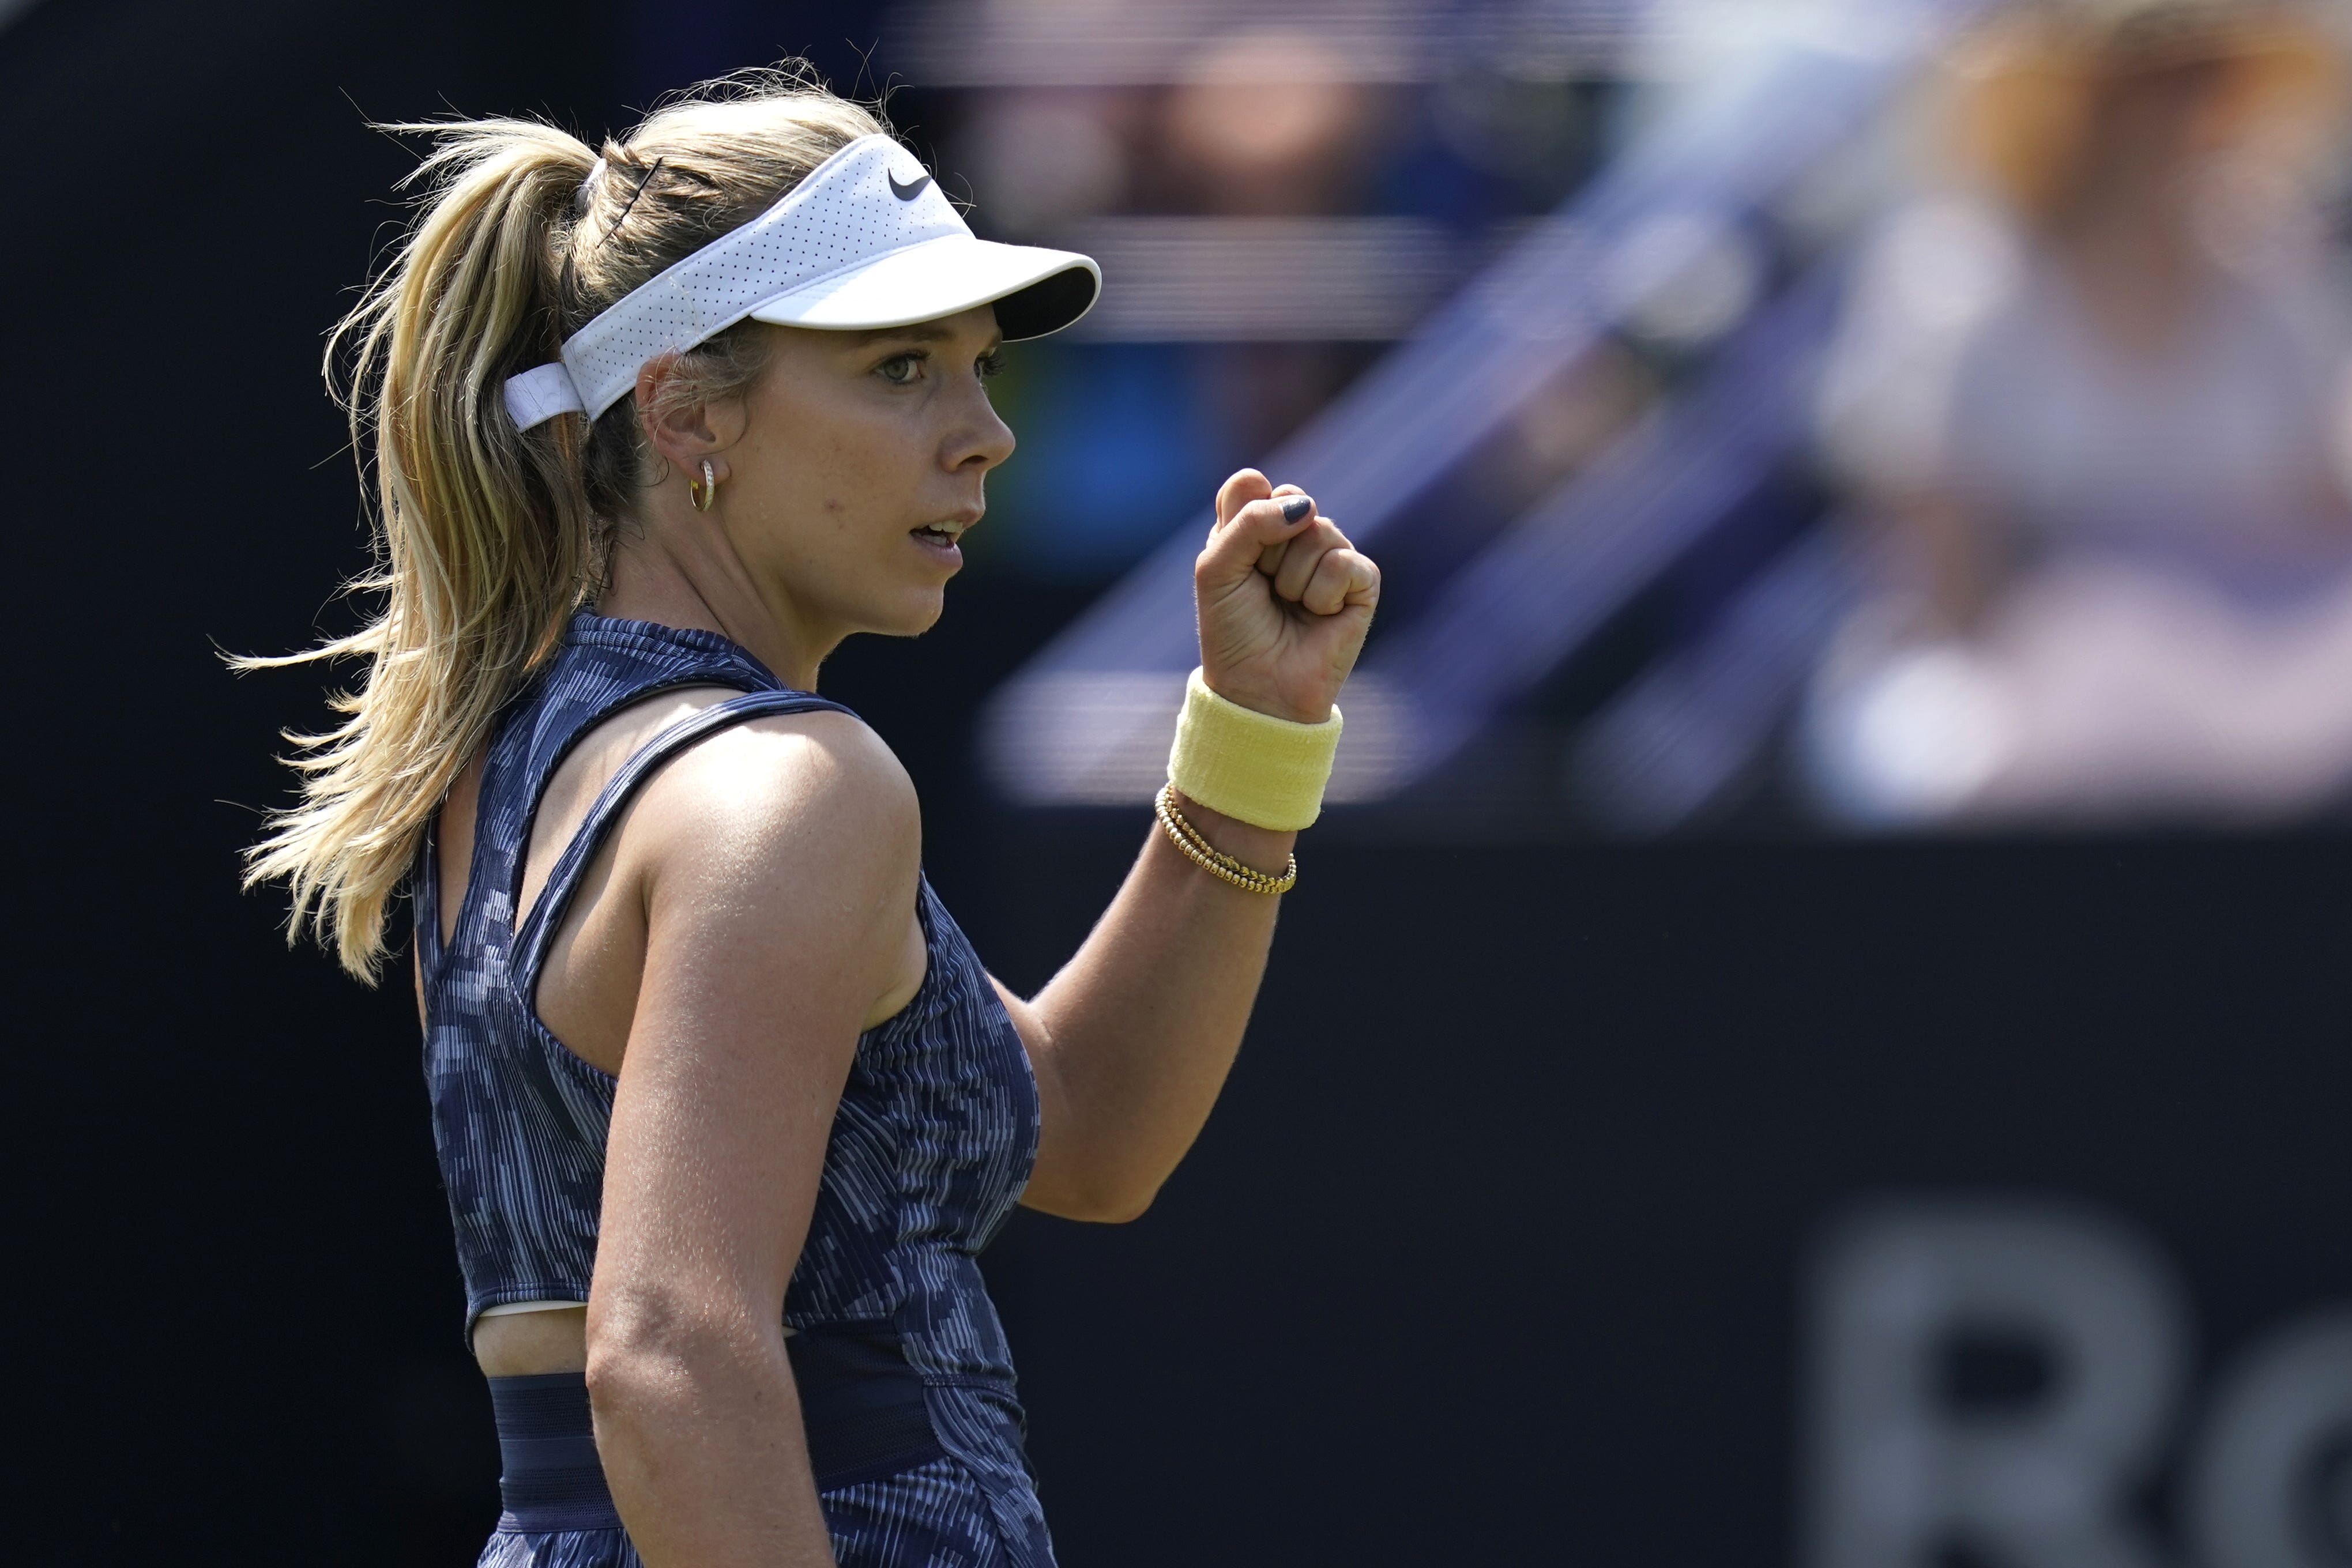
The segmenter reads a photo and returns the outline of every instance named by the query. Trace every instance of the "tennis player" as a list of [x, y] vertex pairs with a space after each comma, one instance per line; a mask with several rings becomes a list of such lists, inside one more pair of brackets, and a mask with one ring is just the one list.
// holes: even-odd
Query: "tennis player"
[[1307, 497], [1246, 471], [1225, 483], [1196, 573], [1201, 646], [1156, 823], [1120, 892], [1068, 966], [1032, 999], [995, 983], [922, 877], [917, 798], [892, 753], [847, 710], [814, 695], [824, 658], [853, 632], [916, 635], [935, 622], [991, 471], [1015, 444], [985, 391], [1003, 343], [1064, 329], [1095, 301], [1099, 274], [1086, 256], [978, 241], [929, 173], [865, 110], [784, 71], [698, 89], [602, 152], [529, 120], [440, 124], [413, 229], [330, 350], [376, 492], [382, 612], [360, 634], [297, 657], [371, 662], [340, 727], [303, 742], [301, 799], [254, 852], [251, 875], [290, 884], [295, 934], [316, 932], [362, 977], [385, 961], [387, 904], [409, 890], [434, 1124], [466, 1281], [468, 1343], [489, 1377], [504, 1454], [504, 1515], [480, 1562], [548, 1568], [1049, 1564], [1006, 1345], [974, 1259], [1016, 1203], [1084, 1220], [1140, 1214], [1203, 1125], [1254, 1005], [1297, 831], [1316, 819], [1341, 722], [1334, 702], [1372, 619], [1380, 574]]

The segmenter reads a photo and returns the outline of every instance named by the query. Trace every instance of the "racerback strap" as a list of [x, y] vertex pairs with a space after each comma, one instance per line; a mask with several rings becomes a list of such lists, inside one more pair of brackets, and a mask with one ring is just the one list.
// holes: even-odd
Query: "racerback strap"
[[845, 706], [810, 694], [792, 691], [751, 692], [719, 702], [663, 730], [629, 758], [605, 784], [560, 857], [549, 879], [516, 934], [510, 971], [520, 994], [533, 1009], [540, 968], [578, 883], [623, 807], [655, 771], [683, 750], [719, 730], [758, 718], [822, 711], [856, 715]]

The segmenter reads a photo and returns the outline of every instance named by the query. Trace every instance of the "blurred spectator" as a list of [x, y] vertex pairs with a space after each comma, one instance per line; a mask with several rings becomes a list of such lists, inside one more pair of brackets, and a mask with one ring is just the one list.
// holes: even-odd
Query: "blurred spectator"
[[[1185, 52], [1167, 82], [1116, 89], [1026, 88], [995, 94], [977, 107], [969, 144], [994, 203], [980, 214], [1004, 233], [1089, 247], [1086, 220], [1117, 213], [1268, 221], [1355, 211], [1381, 141], [1371, 121], [1372, 98], [1347, 56], [1307, 29], [1260, 26], [1231, 30]], [[1070, 341], [1026, 349], [1003, 401], [1027, 448], [995, 485], [1001, 516], [1017, 519], [1010, 541], [1023, 569], [1042, 576], [1100, 577], [1119, 570], [1205, 506], [1227, 470], [1261, 455], [1328, 400], [1357, 367], [1360, 355], [1318, 342], [1095, 341], [1083, 330]]]
[[2352, 794], [2352, 441], [2347, 441], [2352, 343], [2317, 190], [2336, 171], [2340, 58], [2315, 13], [2263, 0], [2074, 0], [2007, 8], [1956, 64], [1932, 118], [1948, 130], [1956, 179], [1895, 214], [1860, 259], [1852, 301], [1823, 383], [1823, 439], [1871, 527], [1882, 591], [1849, 622], [1814, 684], [1805, 752], [1818, 792], [1832, 813], [1859, 822], [2265, 818], [2307, 813]]
[[1284, 215], [1346, 208], [1366, 160], [1370, 99], [1346, 54], [1307, 30], [1258, 26], [1211, 42], [1184, 65], [1164, 103], [1155, 152], [1173, 206], [1185, 210], [1232, 214]]
[[[1154, 147], [1157, 176], [1171, 208], [1206, 215], [1271, 218], [1356, 210], [1379, 142], [1372, 90], [1356, 78], [1347, 54], [1309, 30], [1265, 26], [1206, 45], [1184, 68], [1164, 103]], [[1358, 354], [1319, 342], [1226, 344], [1210, 355], [1202, 384], [1214, 389], [1219, 404], [1214, 416], [1235, 451], [1256, 460], [1333, 396], [1360, 364]]]

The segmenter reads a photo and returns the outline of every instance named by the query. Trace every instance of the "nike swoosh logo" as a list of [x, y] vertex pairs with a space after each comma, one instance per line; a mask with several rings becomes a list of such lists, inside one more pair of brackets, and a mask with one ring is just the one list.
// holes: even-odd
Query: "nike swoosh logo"
[[894, 173], [887, 175], [891, 190], [896, 197], [904, 202], [912, 202], [931, 182], [932, 176], [926, 173], [910, 183], [902, 185], [898, 180]]

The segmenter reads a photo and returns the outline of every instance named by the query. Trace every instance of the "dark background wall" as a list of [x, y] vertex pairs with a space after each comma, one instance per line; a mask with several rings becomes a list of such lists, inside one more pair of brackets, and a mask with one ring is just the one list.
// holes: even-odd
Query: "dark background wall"
[[9, 1552], [55, 1562], [459, 1562], [453, 1542], [480, 1529], [481, 1471], [496, 1462], [459, 1359], [429, 1144], [418, 1116], [412, 1005], [398, 984], [371, 994], [272, 938], [273, 901], [237, 894], [235, 853], [281, 788], [268, 761], [278, 728], [320, 718], [316, 675], [233, 680], [218, 652], [292, 649], [349, 619], [332, 590], [365, 562], [342, 431], [317, 378], [321, 340], [398, 214], [390, 188], [414, 161], [363, 121], [474, 109], [544, 109], [591, 124], [611, 111], [611, 18], [595, 5], [200, 4], [52, 0], [0, 33], [0, 137], [13, 152], [4, 245], [6, 463], [0, 470], [24, 666], [10, 683], [19, 805], [11, 1149], [17, 1167], [10, 1400], [32, 1466], [18, 1476], [27, 1512]]
[[[2344, 1017], [2352, 860], [2342, 840], [1465, 849], [1398, 842], [1379, 820], [1339, 816], [1309, 841], [1258, 1021], [1225, 1106], [1156, 1210], [1115, 1233], [1021, 1218], [992, 1258], [1026, 1381], [1044, 1491], [1069, 1563], [1780, 1561], [1798, 1507], [1804, 1257], [1842, 1206], [1889, 1191], [2044, 1193], [2098, 1205], [2140, 1228], [2188, 1281], [2198, 1375], [2283, 1320], [2352, 1295]], [[25, 1490], [9, 1551], [39, 1563], [467, 1563], [495, 1510], [495, 1447], [468, 1361], [403, 986], [367, 992], [277, 937], [278, 900], [236, 893], [235, 856], [280, 789], [273, 732], [319, 718], [314, 673], [230, 678], [219, 650], [287, 650], [349, 620], [331, 591], [362, 560], [350, 468], [315, 375], [320, 340], [398, 215], [387, 194], [411, 158], [365, 119], [540, 109], [593, 133], [657, 87], [738, 59], [658, 58], [616, 11], [504, 1], [373, 7], [49, 0], [0, 37], [0, 144], [11, 152], [1, 268], [9, 462], [0, 471], [15, 604], [15, 995], [10, 1393]], [[903, 752], [926, 795], [933, 874], [1000, 973], [1034, 986], [1081, 936], [1144, 831], [1144, 813], [1034, 819], [990, 807], [965, 761], [974, 705], [1084, 597], [977, 572], [932, 637], [848, 651], [827, 678]], [[831, 47], [834, 15], [780, 44]], [[2201, 1419], [2193, 1396], [2165, 1441], [2176, 1448]]]

